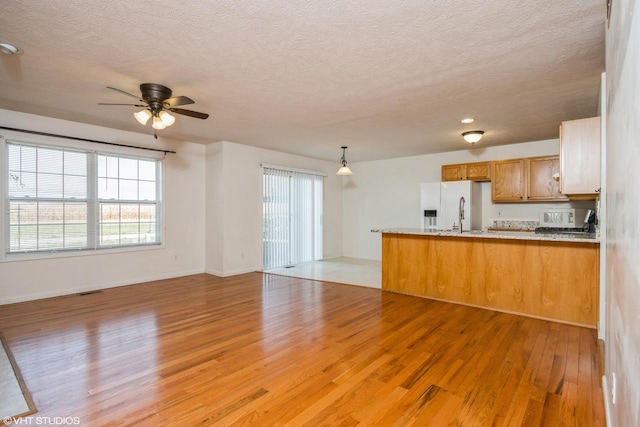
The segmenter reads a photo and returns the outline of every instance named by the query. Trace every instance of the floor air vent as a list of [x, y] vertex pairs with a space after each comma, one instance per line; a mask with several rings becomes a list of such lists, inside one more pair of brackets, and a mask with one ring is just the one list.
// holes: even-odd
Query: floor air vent
[[89, 291], [78, 293], [78, 296], [82, 296], [101, 293], [103, 292], [100, 290], [92, 290], [94, 291]]

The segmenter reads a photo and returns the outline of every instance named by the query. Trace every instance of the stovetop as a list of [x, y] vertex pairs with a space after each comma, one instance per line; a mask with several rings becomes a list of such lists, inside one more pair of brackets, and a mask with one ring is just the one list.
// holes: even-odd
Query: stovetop
[[537, 227], [534, 231], [535, 233], [542, 234], [588, 234], [588, 227]]

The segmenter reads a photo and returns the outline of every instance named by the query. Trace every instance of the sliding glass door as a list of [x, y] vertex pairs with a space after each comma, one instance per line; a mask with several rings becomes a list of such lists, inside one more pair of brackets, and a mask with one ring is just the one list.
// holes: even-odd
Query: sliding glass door
[[263, 270], [286, 266], [322, 259], [322, 246], [323, 176], [289, 170], [263, 167]]

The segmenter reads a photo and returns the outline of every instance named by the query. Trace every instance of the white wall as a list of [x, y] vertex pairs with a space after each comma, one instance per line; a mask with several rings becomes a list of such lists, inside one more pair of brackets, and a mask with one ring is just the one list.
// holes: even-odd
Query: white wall
[[321, 172], [328, 174], [324, 181], [324, 259], [342, 256], [342, 209], [341, 178], [335, 175], [338, 166], [336, 162], [328, 162], [224, 141], [207, 145], [207, 241], [206, 272], [220, 276], [227, 276], [252, 271], [260, 271], [262, 264], [261, 242], [262, 234], [262, 207], [261, 203], [262, 183], [261, 163]]
[[206, 189], [205, 226], [206, 243], [205, 258], [206, 271], [215, 274], [223, 271], [223, 256], [224, 220], [223, 216], [224, 208], [223, 167], [223, 142], [212, 144], [206, 146], [206, 170], [205, 185]]
[[[343, 223], [344, 229], [343, 250], [344, 256], [381, 260], [381, 236], [377, 233], [371, 233], [370, 229], [403, 227], [416, 228], [421, 227], [420, 200], [420, 184], [426, 182], [439, 182], [441, 178], [441, 165], [448, 164], [549, 155], [556, 155], [559, 151], [559, 139], [548, 140], [495, 147], [479, 147], [475, 149], [419, 156], [349, 164], [355, 175], [344, 177], [343, 206]], [[535, 203], [508, 203], [492, 204], [491, 199], [491, 188], [488, 182], [482, 184], [483, 228], [489, 227], [495, 219], [538, 220], [540, 210], [547, 208], [573, 207], [578, 208], [592, 208], [593, 202]]]
[[[4, 110], [0, 110], [0, 126], [32, 130], [139, 146], [175, 150], [178, 154], [168, 154], [164, 162], [164, 247], [157, 249], [130, 251], [99, 251], [72, 256], [0, 262], [0, 304], [59, 295], [204, 272], [205, 237], [202, 232], [204, 228], [204, 209], [205, 146], [182, 141], [155, 140], [151, 134], [140, 134]], [[108, 146], [91, 144], [97, 149], [107, 152], [114, 150]], [[6, 217], [2, 214], [0, 222], [2, 228]], [[5, 153], [0, 154], [3, 163]], [[0, 135], [7, 132], [0, 129]]]
[[[640, 213], [640, 85], [637, 80], [640, 75], [640, 16], [634, 0], [621, 0], [612, 2], [613, 7], [606, 39], [607, 114], [606, 119], [607, 204], [606, 209], [606, 271], [607, 288], [606, 303], [607, 326], [605, 345], [605, 380], [604, 385], [608, 417], [612, 426], [640, 426]], [[616, 403], [612, 402], [615, 391]]]

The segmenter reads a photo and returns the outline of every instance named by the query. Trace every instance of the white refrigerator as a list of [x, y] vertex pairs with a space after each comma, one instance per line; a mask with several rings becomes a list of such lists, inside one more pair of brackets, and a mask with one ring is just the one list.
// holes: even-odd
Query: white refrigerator
[[[469, 181], [449, 181], [445, 182], [421, 183], [421, 224], [424, 229], [451, 230], [453, 226], [458, 226], [460, 207], [464, 212], [464, 217], [461, 228], [465, 231], [482, 229], [481, 183]], [[433, 220], [434, 210], [436, 215], [436, 221]]]

